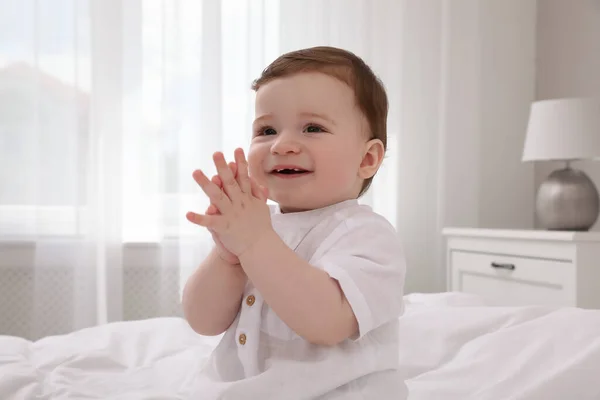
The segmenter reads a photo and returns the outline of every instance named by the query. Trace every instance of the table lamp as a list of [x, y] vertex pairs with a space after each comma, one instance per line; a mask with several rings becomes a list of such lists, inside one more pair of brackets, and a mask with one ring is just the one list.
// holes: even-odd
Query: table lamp
[[587, 231], [592, 227], [598, 218], [600, 207], [600, 200], [598, 191], [593, 182], [583, 171], [572, 168], [571, 163], [577, 160], [600, 158], [600, 97], [598, 98], [570, 98], [539, 101], [532, 103], [523, 154], [523, 161], [565, 161], [564, 168], [553, 171], [539, 187], [536, 198], [536, 214], [541, 225], [548, 230]]

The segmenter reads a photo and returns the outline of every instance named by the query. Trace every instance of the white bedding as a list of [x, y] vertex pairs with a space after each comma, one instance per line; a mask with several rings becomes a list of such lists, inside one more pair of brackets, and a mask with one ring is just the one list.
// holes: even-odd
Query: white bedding
[[[401, 318], [402, 367], [410, 392], [409, 399], [445, 400], [570, 399], [585, 400], [600, 399], [600, 311], [532, 307], [516, 308], [494, 308], [484, 306], [479, 299], [466, 295], [447, 293], [407, 296], [407, 314]], [[163, 318], [142, 321], [115, 323], [33, 342], [13, 337], [0, 336], [0, 400], [51, 399], [187, 399], [193, 389], [194, 379], [202, 363], [218, 340], [199, 336], [190, 330], [185, 321], [177, 318]]]

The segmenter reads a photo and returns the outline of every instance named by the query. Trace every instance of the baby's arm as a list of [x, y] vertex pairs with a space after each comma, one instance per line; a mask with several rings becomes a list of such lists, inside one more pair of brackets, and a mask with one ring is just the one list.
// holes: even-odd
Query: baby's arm
[[202, 335], [210, 336], [222, 334], [233, 322], [239, 310], [243, 293], [247, 280], [246, 274], [239, 265], [232, 265], [221, 259], [215, 247], [188, 280], [185, 286], [182, 299], [184, 315], [192, 329]]
[[327, 272], [310, 265], [285, 244], [275, 232], [269, 232], [255, 243], [251, 248], [240, 256], [240, 261], [248, 277], [259, 291], [267, 303], [284, 322], [299, 335], [311, 343], [326, 345], [335, 345], [356, 334], [358, 330], [357, 320], [337, 281], [331, 278]]

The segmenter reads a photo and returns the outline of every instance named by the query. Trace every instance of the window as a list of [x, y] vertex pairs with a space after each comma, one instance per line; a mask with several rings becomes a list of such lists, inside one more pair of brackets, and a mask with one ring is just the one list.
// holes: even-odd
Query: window
[[[42, 235], [79, 236], [94, 232], [101, 225], [125, 242], [155, 242], [167, 237], [194, 235], [199, 230], [184, 219], [187, 210], [205, 210], [209, 203], [190, 176], [194, 169], [213, 171], [211, 154], [218, 149], [231, 156], [236, 146], [248, 147], [253, 113], [253, 94], [249, 86], [266, 65], [278, 55], [280, 48], [279, 0], [230, 0], [200, 2], [195, 0], [122, 2], [123, 9], [115, 10], [110, 3], [66, 0], [46, 2], [32, 0], [14, 1], [0, 0], [9, 4], [0, 15], [0, 237]], [[393, 211], [395, 195], [375, 196], [377, 208]], [[374, 182], [381, 181], [392, 164], [387, 162]], [[365, 200], [373, 194], [373, 187]]]
[[82, 183], [82, 166], [87, 165], [86, 150], [88, 146], [90, 105], [89, 88], [81, 84], [90, 73], [80, 69], [84, 65], [89, 65], [86, 36], [81, 29], [90, 24], [86, 11], [87, 2], [62, 1], [52, 3], [31, 1], [7, 2], [0, 17], [0, 105], [0, 236], [17, 236], [37, 234], [68, 234], [75, 231], [77, 210], [87, 203], [86, 192]]

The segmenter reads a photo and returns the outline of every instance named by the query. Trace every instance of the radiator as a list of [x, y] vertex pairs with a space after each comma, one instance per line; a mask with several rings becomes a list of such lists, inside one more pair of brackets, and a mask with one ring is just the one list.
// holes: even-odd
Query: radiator
[[[0, 335], [12, 335], [34, 340], [46, 336], [67, 333], [86, 325], [93, 325], [94, 317], [90, 315], [90, 310], [95, 310], [95, 285], [91, 277], [83, 274], [79, 277], [75, 268], [69, 266], [41, 267], [34, 270], [30, 267], [1, 265], [0, 270]], [[126, 266], [119, 270], [122, 276], [122, 320], [133, 320], [170, 316], [182, 316], [180, 297], [180, 273], [178, 268]]]

